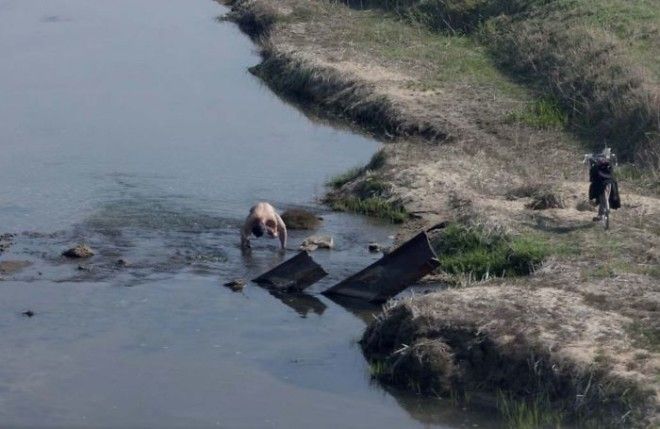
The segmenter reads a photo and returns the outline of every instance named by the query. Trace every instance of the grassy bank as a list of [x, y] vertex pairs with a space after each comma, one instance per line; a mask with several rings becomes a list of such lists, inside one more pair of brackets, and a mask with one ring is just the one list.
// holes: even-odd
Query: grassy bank
[[[656, 141], [652, 125], [634, 116], [654, 103], [641, 104], [634, 94], [653, 94], [655, 84], [650, 71], [634, 86], [627, 76], [637, 70], [654, 70], [653, 49], [642, 39], [653, 36], [653, 20], [637, 10], [648, 2], [631, 5], [611, 0], [594, 5], [585, 0], [537, 1], [434, 1], [362, 2], [363, 9], [337, 1], [270, 0], [240, 0], [232, 3], [232, 17], [261, 46], [264, 62], [252, 70], [275, 91], [313, 116], [319, 115], [367, 131], [388, 142], [370, 164], [329, 180], [328, 203], [336, 208], [402, 222], [400, 241], [426, 226], [448, 220], [455, 223], [432, 241], [441, 258], [442, 279], [450, 278], [453, 288], [388, 307], [363, 338], [364, 349], [378, 378], [416, 391], [470, 397], [486, 392], [504, 417], [522, 426], [555, 419], [608, 419], [620, 425], [651, 424], [660, 393], [658, 340], [660, 297], [660, 202], [657, 197], [658, 173], [653, 171], [653, 157], [640, 156]], [[612, 228], [605, 232], [591, 221], [595, 209], [586, 200], [586, 169], [579, 163], [586, 148], [617, 132], [618, 155], [647, 163], [645, 171], [630, 165], [621, 168], [622, 209], [612, 215]], [[602, 48], [590, 36], [613, 33], [611, 46]], [[636, 29], [649, 36], [628, 37], [625, 28]], [[532, 394], [544, 400], [525, 402], [522, 397]], [[620, 66], [631, 61], [635, 67]]]
[[[583, 304], [579, 295], [564, 294], [552, 289], [507, 288], [483, 286], [412, 298], [386, 308], [380, 318], [367, 329], [361, 342], [366, 355], [379, 370], [375, 374], [380, 380], [428, 394], [469, 398], [486, 394], [497, 398], [501, 412], [517, 427], [541, 427], [535, 423], [577, 422], [579, 426], [606, 427], [628, 427], [650, 412], [654, 391], [617, 375], [611, 368], [625, 364], [622, 360], [598, 359], [604, 348], [616, 346], [621, 350], [630, 350], [631, 346], [626, 336], [624, 320]], [[599, 338], [591, 347], [591, 336]], [[548, 348], [548, 340], [554, 345]]]

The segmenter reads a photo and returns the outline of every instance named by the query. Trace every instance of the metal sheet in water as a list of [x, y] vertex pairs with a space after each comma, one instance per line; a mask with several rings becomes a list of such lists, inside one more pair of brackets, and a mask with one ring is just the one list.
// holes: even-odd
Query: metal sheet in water
[[310, 286], [327, 275], [327, 273], [319, 264], [318, 265], [306, 251], [302, 251], [292, 258], [254, 279], [254, 282], [264, 286], [278, 290], [293, 291], [301, 291]]
[[426, 232], [422, 232], [370, 266], [323, 292], [324, 295], [339, 295], [363, 299], [373, 302], [383, 302], [399, 293], [413, 283], [439, 266], [439, 262], [436, 255], [431, 246]]

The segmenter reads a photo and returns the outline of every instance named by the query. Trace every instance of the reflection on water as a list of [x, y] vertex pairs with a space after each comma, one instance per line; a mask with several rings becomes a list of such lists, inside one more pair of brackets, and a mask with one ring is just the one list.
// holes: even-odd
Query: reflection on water
[[314, 296], [304, 293], [288, 293], [271, 290], [270, 294], [295, 311], [303, 318], [306, 318], [309, 313], [312, 313], [321, 316], [327, 308], [325, 304]]
[[[269, 200], [279, 208], [313, 205], [327, 178], [366, 161], [377, 148], [376, 142], [311, 122], [271, 94], [245, 70], [259, 60], [250, 41], [229, 24], [217, 24], [218, 4], [205, 0], [114, 0], [106, 3], [81, 0], [0, 0], [0, 233], [16, 232], [0, 261], [19, 261], [19, 271], [4, 274], [0, 287], [0, 421], [4, 427], [131, 427], [326, 428], [342, 427], [383, 428], [464, 426], [454, 418], [445, 418], [438, 401], [419, 402], [407, 394], [386, 391], [370, 382], [368, 369], [356, 341], [375, 309], [348, 306], [348, 310], [321, 296], [319, 292], [377, 259], [365, 248], [370, 241], [390, 244], [391, 227], [360, 218], [326, 211], [320, 232], [334, 236], [336, 250], [314, 252], [313, 256], [330, 274], [300, 295], [273, 294], [251, 283], [239, 294], [221, 286], [234, 278], [252, 279], [292, 255], [307, 233], [292, 231], [287, 255], [277, 252], [277, 241], [255, 240], [250, 258], [241, 255], [237, 230], [254, 201]], [[80, 242], [94, 248], [95, 256], [84, 260], [66, 260], [60, 252]], [[484, 422], [458, 411], [473, 424]]]

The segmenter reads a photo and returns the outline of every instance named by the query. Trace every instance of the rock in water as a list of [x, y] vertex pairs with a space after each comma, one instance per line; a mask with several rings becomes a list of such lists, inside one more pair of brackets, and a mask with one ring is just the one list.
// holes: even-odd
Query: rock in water
[[127, 267], [129, 266], [129, 262], [125, 259], [121, 258], [115, 262], [115, 266], [118, 267]]
[[27, 261], [2, 261], [0, 264], [0, 274], [12, 274], [17, 272], [31, 265], [31, 262]]
[[5, 234], [0, 234], [0, 254], [9, 249], [13, 243], [12, 239], [13, 239], [14, 235], [12, 234], [7, 233]]
[[22, 315], [27, 317], [30, 318], [34, 316], [35, 314], [32, 310], [28, 310], [21, 313]]
[[66, 257], [73, 258], [86, 258], [90, 257], [94, 255], [94, 253], [91, 248], [86, 245], [80, 244], [76, 246], [63, 252], [62, 255]]
[[246, 284], [245, 280], [243, 279], [236, 279], [231, 281], [223, 284], [225, 285], [223, 286], [230, 288], [233, 292], [238, 292], [243, 290]]
[[334, 239], [330, 236], [313, 235], [305, 239], [300, 247], [300, 250], [313, 251], [319, 248], [326, 249], [332, 249], [334, 246]]
[[376, 253], [381, 251], [381, 248], [379, 244], [375, 243], [370, 243], [368, 246], [368, 250], [372, 253]]
[[293, 230], [307, 230], [316, 228], [319, 225], [320, 221], [319, 217], [313, 213], [302, 209], [291, 209], [285, 211], [281, 216], [288, 229]]

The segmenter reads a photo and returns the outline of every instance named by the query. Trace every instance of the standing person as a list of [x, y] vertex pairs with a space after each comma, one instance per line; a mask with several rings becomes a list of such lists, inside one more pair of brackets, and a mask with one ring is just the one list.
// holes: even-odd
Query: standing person
[[241, 230], [241, 246], [243, 249], [250, 248], [250, 235], [253, 234], [257, 237], [261, 237], [265, 234], [271, 238], [279, 238], [281, 246], [281, 250], [285, 248], [287, 240], [287, 231], [286, 226], [282, 219], [277, 213], [273, 206], [266, 202], [260, 202], [251, 208], [248, 216]]
[[591, 157], [589, 200], [595, 200], [599, 207], [598, 216], [593, 218], [593, 222], [602, 220], [604, 216], [609, 216], [610, 209], [616, 209], [620, 208], [620, 199], [618, 189], [618, 185], [614, 175], [613, 169], [616, 157], [611, 153], [610, 149], [606, 147], [601, 154]]

